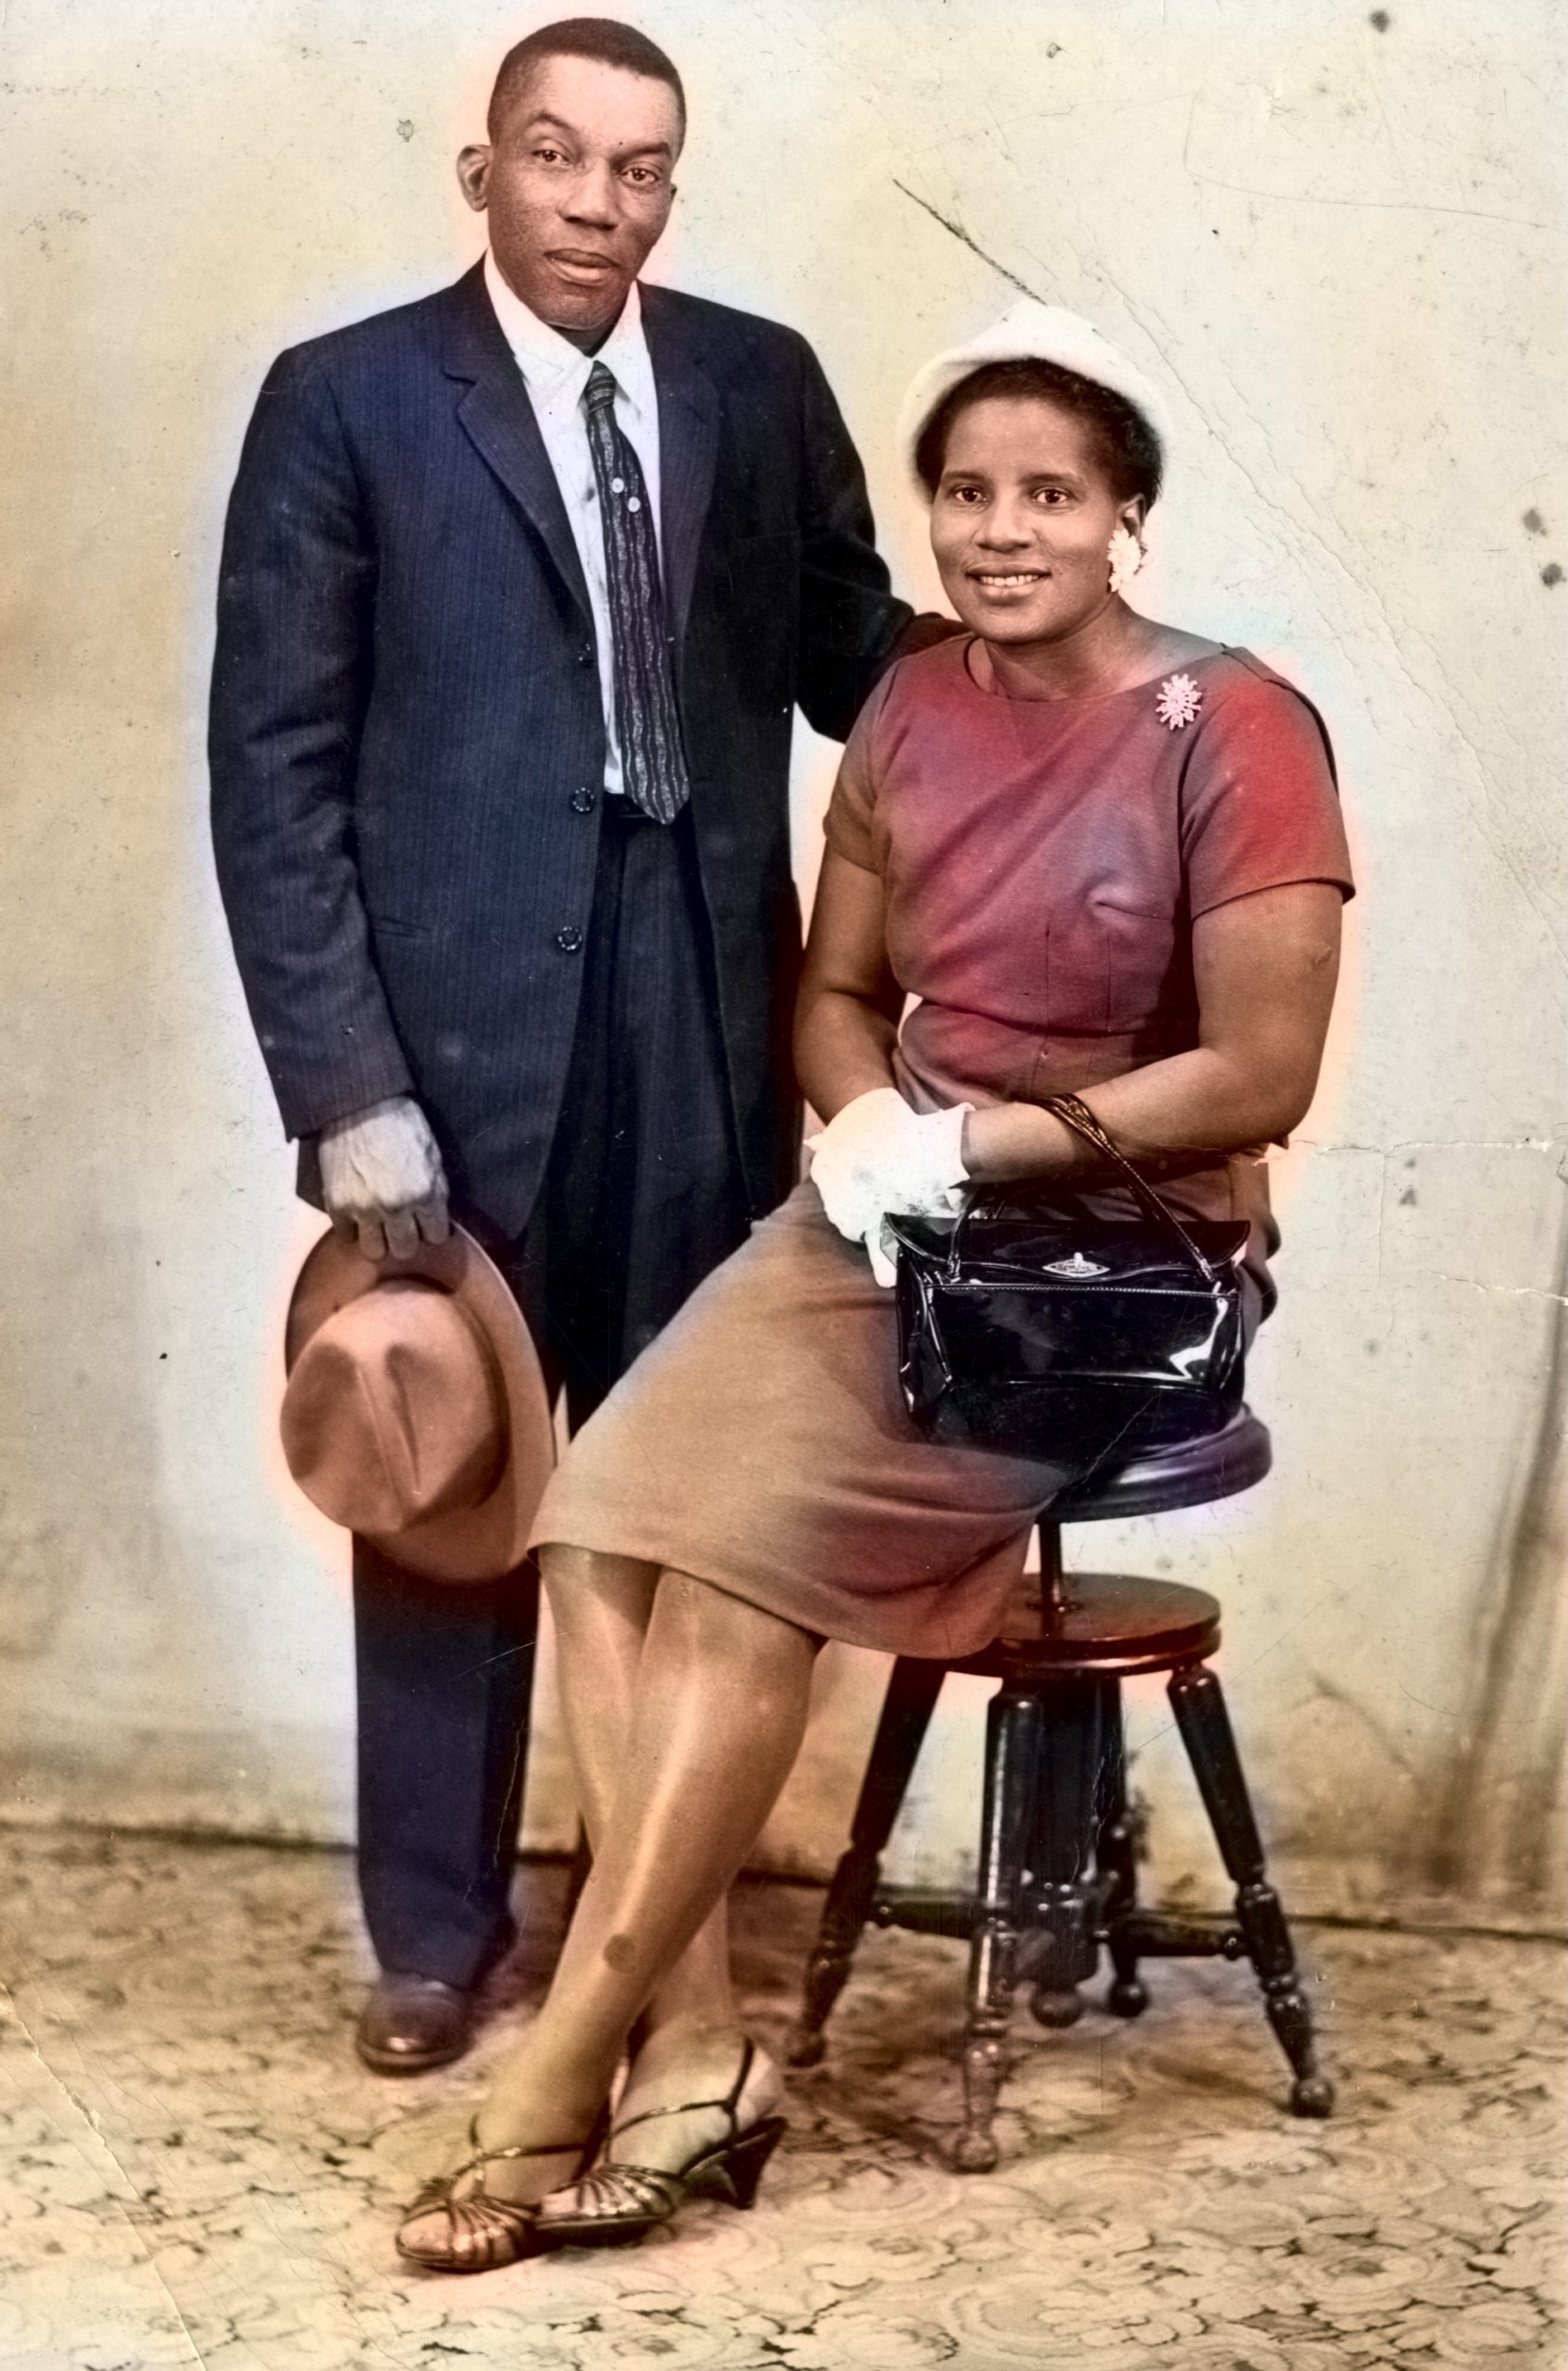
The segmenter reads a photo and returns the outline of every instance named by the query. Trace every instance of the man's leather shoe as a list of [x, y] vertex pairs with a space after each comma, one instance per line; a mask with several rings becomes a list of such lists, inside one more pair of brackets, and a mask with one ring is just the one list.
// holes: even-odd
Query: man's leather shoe
[[383, 2075], [414, 2075], [448, 2064], [464, 2055], [472, 2039], [475, 2008], [474, 1994], [435, 1979], [402, 1973], [383, 1973], [370, 1992], [359, 2017], [356, 2036], [357, 2053], [367, 2066]]

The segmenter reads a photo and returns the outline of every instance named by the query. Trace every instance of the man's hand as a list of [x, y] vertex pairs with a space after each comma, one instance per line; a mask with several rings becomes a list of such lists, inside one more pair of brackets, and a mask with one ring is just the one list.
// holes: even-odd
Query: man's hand
[[939, 612], [922, 611], [912, 617], [899, 634], [889, 654], [887, 664], [935, 646], [943, 642], [967, 634], [968, 630], [959, 621]]
[[446, 1182], [440, 1154], [426, 1117], [412, 1098], [397, 1096], [370, 1106], [320, 1131], [319, 1148], [323, 1198], [332, 1222], [345, 1234], [357, 1235], [359, 1250], [370, 1260], [409, 1257], [420, 1239], [437, 1245], [449, 1236]]

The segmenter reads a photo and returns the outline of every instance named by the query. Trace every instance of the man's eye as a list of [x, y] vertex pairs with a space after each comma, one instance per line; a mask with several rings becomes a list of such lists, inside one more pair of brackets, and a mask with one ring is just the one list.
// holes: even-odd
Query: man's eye
[[562, 152], [553, 147], [543, 146], [535, 149], [533, 155], [538, 161], [553, 164], [566, 161]]

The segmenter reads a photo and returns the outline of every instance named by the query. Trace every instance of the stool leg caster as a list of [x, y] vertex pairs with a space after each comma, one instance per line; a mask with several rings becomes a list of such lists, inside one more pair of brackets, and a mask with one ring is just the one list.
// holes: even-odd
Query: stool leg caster
[[1142, 2014], [1148, 2005], [1149, 1995], [1146, 1987], [1137, 1976], [1118, 1975], [1108, 1988], [1104, 2004], [1110, 2013], [1122, 2018], [1130, 2020]]
[[1085, 2004], [1081, 1994], [1075, 1989], [1061, 1990], [1037, 1984], [1031, 1994], [1029, 2004], [1032, 2016], [1043, 2027], [1052, 2030], [1064, 2030], [1077, 2023], [1083, 2014]]
[[954, 2172], [984, 2173], [995, 2170], [1000, 2154], [994, 2132], [994, 2120], [1009, 2064], [1006, 2017], [984, 2023], [972, 2017], [966, 2030], [962, 2052], [965, 2123], [951, 2148], [950, 2164]]
[[1237, 1889], [1237, 1917], [1262, 1991], [1265, 2013], [1294, 2073], [1289, 2105], [1294, 2114], [1320, 2120], [1332, 2114], [1335, 2100], [1334, 2088], [1318, 2068], [1310, 2011], [1299, 1983], [1288, 1926], [1279, 1898], [1272, 1887], [1261, 1879]]
[[857, 1946], [873, 1903], [880, 1865], [877, 1856], [851, 1848], [841, 1859], [835, 1870], [804, 1982], [802, 2008], [785, 2043], [784, 2063], [797, 2068], [819, 2064], [825, 2053], [824, 2025], [847, 1980]]
[[835, 1868], [805, 1978], [801, 2011], [784, 2046], [785, 2062], [805, 2068], [822, 2062], [825, 2050], [822, 2028], [847, 1980], [856, 1949], [874, 1902], [881, 1856], [890, 1837], [945, 1677], [945, 1665], [924, 1659], [901, 1659], [894, 1664], [852, 1825], [850, 1846]]
[[1005, 1685], [988, 1707], [985, 1769], [976, 1922], [971, 1943], [967, 2014], [962, 2052], [964, 2123], [949, 2154], [954, 2171], [988, 2172], [998, 2163], [994, 2120], [1008, 2066], [1007, 2033], [1017, 1965], [1017, 1909], [1024, 1847], [1035, 1790], [1042, 1709], [1035, 1698], [1010, 1693]]
[[1227, 1871], [1236, 1888], [1236, 1911], [1243, 1939], [1263, 1995], [1264, 2011], [1293, 2071], [1290, 2108], [1298, 2116], [1323, 2118], [1333, 2113], [1334, 2088], [1318, 2068], [1310, 2009], [1300, 1985], [1289, 1927], [1278, 1894], [1268, 1881], [1264, 1854], [1219, 1681], [1210, 1669], [1198, 1664], [1175, 1671], [1167, 1689]]

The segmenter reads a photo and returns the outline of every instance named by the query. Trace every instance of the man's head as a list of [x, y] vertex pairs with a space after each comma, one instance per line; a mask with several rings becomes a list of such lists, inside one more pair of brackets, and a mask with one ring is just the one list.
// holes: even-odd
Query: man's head
[[672, 169], [685, 133], [684, 98], [678, 73], [664, 53], [633, 28], [608, 19], [581, 18], [545, 27], [516, 45], [502, 61], [490, 101], [487, 144], [463, 149], [458, 173], [470, 206], [488, 212], [490, 242], [498, 268], [516, 294], [542, 319], [579, 340], [605, 333], [621, 313], [628, 289], [666, 225], [674, 194]]

